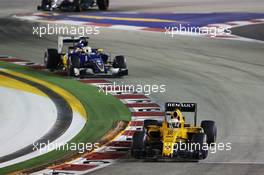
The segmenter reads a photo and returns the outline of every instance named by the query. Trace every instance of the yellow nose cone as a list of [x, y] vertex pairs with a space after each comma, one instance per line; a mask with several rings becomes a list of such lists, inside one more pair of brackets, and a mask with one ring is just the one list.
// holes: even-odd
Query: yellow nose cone
[[174, 144], [173, 143], [165, 142], [163, 145], [163, 156], [170, 157], [173, 155], [173, 150]]

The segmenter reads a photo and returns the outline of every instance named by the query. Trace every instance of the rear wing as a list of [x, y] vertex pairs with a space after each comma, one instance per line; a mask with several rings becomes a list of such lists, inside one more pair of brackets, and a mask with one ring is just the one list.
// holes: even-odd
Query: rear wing
[[178, 109], [182, 112], [193, 112], [194, 114], [194, 124], [196, 127], [197, 121], [197, 104], [195, 103], [184, 103], [172, 102], [168, 102], [166, 103], [165, 104], [165, 110], [166, 114], [176, 110], [177, 109]]
[[78, 37], [72, 36], [68, 37], [70, 36], [66, 37], [62, 36], [58, 36], [58, 53], [62, 53], [62, 51], [64, 43], [72, 43], [72, 44], [74, 47], [76, 43], [77, 43], [82, 39], [89, 39], [89, 37]]

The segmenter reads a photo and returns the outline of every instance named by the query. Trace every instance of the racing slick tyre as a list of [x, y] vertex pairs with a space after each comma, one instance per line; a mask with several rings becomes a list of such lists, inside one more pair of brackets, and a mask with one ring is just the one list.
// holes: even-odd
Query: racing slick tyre
[[158, 121], [156, 120], [144, 120], [144, 128], [145, 128], [151, 125], [158, 125]]
[[116, 56], [113, 63], [113, 67], [115, 68], [119, 68], [121, 71], [120, 70], [119, 75], [124, 76], [124, 75], [128, 75], [128, 71], [125, 58], [124, 56], [118, 55], [120, 56]]
[[122, 68], [123, 69], [127, 68], [126, 62], [124, 56], [116, 56], [114, 61], [113, 66], [115, 68]]
[[135, 158], [139, 159], [145, 156], [145, 152], [146, 142], [145, 132], [143, 131], [136, 131], [133, 136], [131, 150], [131, 156], [133, 156]]
[[74, 71], [75, 68], [79, 69], [80, 65], [80, 58], [77, 56], [73, 56], [70, 58], [70, 62], [68, 64], [68, 76], [79, 76], [80, 74], [79, 72], [79, 75], [76, 75]]
[[204, 145], [208, 144], [206, 142], [206, 134], [204, 133], [197, 133], [193, 135], [191, 142], [192, 150], [194, 150], [194, 158], [199, 160], [207, 158], [208, 154], [208, 149], [204, 149], [204, 147], [207, 148], [209, 148]]
[[48, 6], [49, 8], [48, 9], [52, 8], [51, 7], [51, 0], [42, 0], [41, 3], [42, 4], [37, 7], [38, 10], [45, 10], [46, 8], [46, 11]]
[[60, 61], [60, 57], [58, 53], [57, 49], [47, 49], [44, 56], [44, 63], [46, 68], [52, 71], [53, 71], [58, 68], [59, 63]]
[[108, 9], [109, 5], [109, 0], [97, 0], [97, 4], [99, 9], [100, 10], [104, 11]]
[[76, 12], [82, 12], [83, 10], [81, 1], [83, 0], [74, 0], [74, 8]]
[[217, 130], [216, 125], [214, 121], [206, 120], [205, 120], [201, 122], [201, 127], [202, 127], [204, 131], [207, 136], [207, 141], [208, 145], [209, 145], [216, 142], [217, 132]]

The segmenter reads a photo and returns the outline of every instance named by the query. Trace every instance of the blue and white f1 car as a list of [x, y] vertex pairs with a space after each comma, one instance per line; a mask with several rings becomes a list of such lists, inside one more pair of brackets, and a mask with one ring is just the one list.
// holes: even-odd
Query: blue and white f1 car
[[[47, 69], [52, 71], [61, 70], [66, 72], [70, 76], [77, 76], [75, 77], [84, 76], [89, 76], [93, 77], [104, 76], [121, 76], [128, 75], [128, 71], [125, 57], [121, 55], [111, 58], [110, 54], [106, 54], [102, 49], [95, 48], [91, 48], [88, 44], [88, 39], [90, 38], [84, 37], [58, 37], [58, 49], [48, 48], [45, 53], [44, 58], [44, 63]], [[69, 45], [64, 52], [64, 46], [66, 43], [70, 43], [70, 47]]]
[[41, 3], [42, 4], [38, 6], [38, 10], [50, 11], [58, 9], [63, 10], [68, 10], [75, 11], [79, 12], [92, 7], [97, 6], [98, 6], [99, 10], [107, 10], [109, 6], [109, 0], [42, 0]]

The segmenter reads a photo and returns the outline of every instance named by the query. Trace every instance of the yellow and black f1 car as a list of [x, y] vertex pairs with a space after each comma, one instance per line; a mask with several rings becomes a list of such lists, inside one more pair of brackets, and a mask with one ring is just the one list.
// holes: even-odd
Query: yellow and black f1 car
[[[173, 158], [182, 160], [193, 160], [197, 161], [206, 158], [208, 154], [208, 150], [211, 144], [216, 142], [216, 138], [217, 130], [215, 122], [210, 120], [206, 120], [202, 121], [200, 126], [197, 126], [197, 104], [193, 103], [183, 103], [169, 102], [165, 104], [165, 117], [164, 121], [150, 120], [145, 120], [143, 130], [135, 132], [132, 139], [131, 155], [136, 158], [140, 159], [155, 158], [155, 159], [162, 158]], [[183, 114], [189, 112], [194, 113], [194, 120], [193, 124], [188, 124], [185, 120]]]

